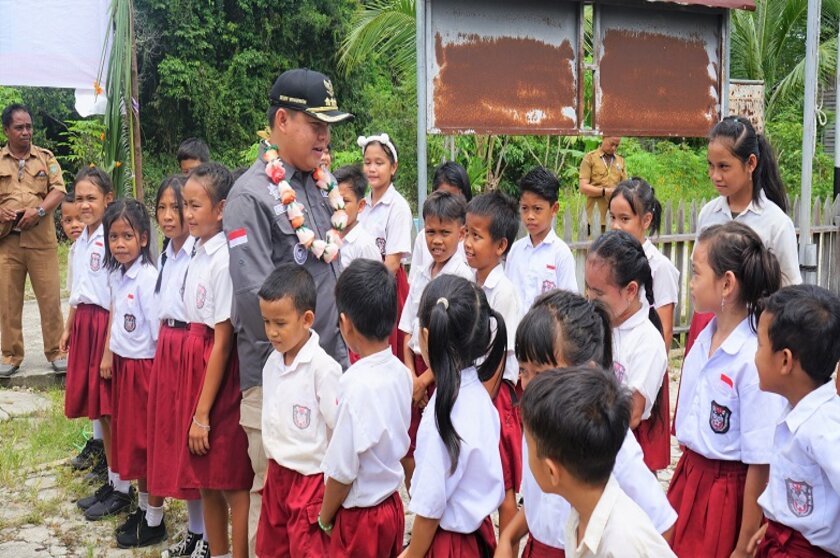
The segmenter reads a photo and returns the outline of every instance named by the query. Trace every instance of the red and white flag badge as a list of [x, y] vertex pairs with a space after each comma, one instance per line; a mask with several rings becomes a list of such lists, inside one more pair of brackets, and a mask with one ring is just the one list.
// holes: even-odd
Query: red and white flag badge
[[245, 228], [239, 228], [228, 233], [227, 235], [229, 248], [233, 248], [247, 243], [248, 241], [247, 232]]
[[730, 388], [734, 388], [734, 382], [732, 378], [727, 375], [723, 373], [721, 374], [720, 375], [720, 379], [723, 383], [727, 384]]

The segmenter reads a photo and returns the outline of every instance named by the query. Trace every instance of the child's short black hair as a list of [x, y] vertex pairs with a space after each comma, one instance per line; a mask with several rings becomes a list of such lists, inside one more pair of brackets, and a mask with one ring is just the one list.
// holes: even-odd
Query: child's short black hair
[[424, 202], [422, 214], [424, 220], [430, 217], [435, 217], [443, 221], [456, 221], [463, 225], [465, 221], [467, 207], [466, 202], [461, 196], [454, 195], [449, 192], [441, 191], [435, 191]]
[[491, 222], [489, 231], [493, 241], [497, 242], [503, 239], [507, 239], [506, 255], [509, 251], [516, 238], [519, 228], [520, 221], [518, 208], [516, 202], [511, 198], [498, 190], [494, 190], [476, 197], [471, 200], [467, 206], [467, 213], [490, 218]]
[[396, 284], [394, 276], [381, 262], [360, 258], [353, 261], [340, 275], [335, 288], [336, 306], [339, 314], [344, 313], [361, 335], [371, 340], [381, 341], [389, 338], [395, 322], [397, 310], [396, 299]]
[[179, 163], [185, 160], [197, 160], [203, 163], [210, 162], [210, 153], [208, 145], [203, 141], [197, 138], [188, 138], [180, 143], [177, 153], [177, 160]]
[[269, 302], [278, 301], [285, 297], [290, 297], [297, 312], [302, 314], [308, 311], [315, 312], [316, 308], [317, 290], [314, 280], [311, 275], [305, 268], [293, 263], [286, 263], [278, 266], [264, 281], [258, 293], [259, 298]]
[[433, 190], [437, 190], [442, 184], [448, 184], [459, 189], [467, 202], [470, 202], [472, 198], [472, 192], [469, 177], [463, 166], [453, 161], [446, 161], [436, 168], [433, 175]]
[[116, 270], [122, 265], [116, 260], [111, 252], [109, 238], [110, 230], [114, 223], [120, 219], [124, 219], [134, 231], [139, 241], [146, 236], [146, 246], [140, 246], [140, 257], [143, 263], [153, 264], [154, 260], [151, 254], [151, 224], [149, 214], [144, 204], [132, 198], [119, 198], [106, 208], [103, 218], [103, 223], [105, 242], [105, 266], [111, 270]]
[[560, 184], [556, 176], [544, 167], [538, 166], [531, 170], [522, 177], [518, 183], [520, 195], [525, 192], [530, 192], [547, 201], [552, 205], [558, 201]]
[[830, 381], [840, 357], [840, 298], [823, 288], [813, 285], [800, 284], [783, 288], [763, 300], [759, 305], [760, 311], [772, 313], [773, 319], [768, 330], [769, 338], [773, 351], [777, 352], [787, 348], [818, 386]]
[[521, 400], [521, 412], [525, 427], [535, 441], [537, 456], [548, 458], [563, 466], [571, 475], [585, 484], [594, 486], [606, 484], [614, 467], [616, 457], [626, 437], [630, 418], [630, 395], [620, 384], [614, 374], [592, 364], [543, 372], [530, 382]]
[[356, 199], [358, 201], [364, 198], [367, 192], [368, 186], [368, 182], [362, 169], [357, 165], [346, 165], [338, 169], [333, 173], [337, 184], [348, 184]]
[[200, 165], [192, 170], [188, 178], [198, 180], [204, 187], [213, 204], [216, 205], [227, 198], [233, 184], [233, 179], [231, 173], [224, 165], [214, 162], [208, 162]]

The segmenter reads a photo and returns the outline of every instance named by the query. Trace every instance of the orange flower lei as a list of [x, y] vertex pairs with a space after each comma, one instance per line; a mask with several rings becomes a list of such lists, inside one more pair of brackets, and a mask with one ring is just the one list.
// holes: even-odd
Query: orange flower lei
[[313, 177], [319, 189], [325, 191], [330, 204], [334, 211], [331, 217], [332, 229], [327, 232], [324, 240], [316, 239], [314, 231], [305, 226], [304, 206], [296, 201], [296, 195], [294, 190], [285, 178], [285, 171], [276, 146], [263, 141], [265, 149], [263, 157], [266, 163], [265, 173], [270, 178], [269, 192], [276, 200], [285, 206], [285, 211], [300, 243], [310, 250], [315, 257], [329, 264], [337, 257], [342, 243], [340, 232], [347, 226], [347, 215], [344, 209], [345, 205], [333, 176], [318, 167], [313, 173]]

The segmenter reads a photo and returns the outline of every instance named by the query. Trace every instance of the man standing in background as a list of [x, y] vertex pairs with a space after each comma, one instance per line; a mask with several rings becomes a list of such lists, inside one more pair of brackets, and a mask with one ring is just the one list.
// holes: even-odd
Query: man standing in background
[[588, 227], [593, 221], [594, 209], [596, 205], [599, 209], [601, 232], [605, 232], [608, 207], [608, 201], [616, 186], [628, 177], [624, 159], [616, 153], [621, 141], [621, 137], [609, 137], [605, 136], [599, 148], [586, 154], [581, 163], [579, 175], [579, 186], [581, 193], [586, 196], [586, 208]]

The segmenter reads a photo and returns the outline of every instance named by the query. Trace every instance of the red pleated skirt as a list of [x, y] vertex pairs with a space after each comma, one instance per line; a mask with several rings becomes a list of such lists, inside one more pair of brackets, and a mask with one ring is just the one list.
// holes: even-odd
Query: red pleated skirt
[[[330, 556], [327, 552], [330, 542], [327, 536], [318, 526], [318, 517], [323, 500], [325, 488], [323, 474], [303, 475], [293, 470], [281, 466], [273, 460], [269, 460], [264, 487], [261, 492], [262, 498], [256, 544], [256, 554], [261, 558], [285, 558], [289, 557], [316, 558]], [[366, 536], [368, 532], [363, 530], [361, 536]]]
[[402, 362], [404, 361], [403, 354], [403, 350], [405, 338], [405, 333], [399, 330], [397, 326], [399, 323], [408, 294], [409, 286], [407, 275], [404, 268], [400, 266], [395, 275], [396, 280], [397, 302], [397, 314], [395, 324], [389, 339], [393, 354]]
[[735, 548], [740, 531], [743, 506], [744, 490], [748, 466], [740, 462], [707, 459], [686, 447], [677, 465], [667, 495], [670, 503], [678, 515], [671, 546], [678, 556], [702, 556], [710, 558], [728, 558]]
[[100, 367], [105, 347], [109, 323], [109, 311], [97, 305], [89, 304], [79, 304], [76, 309], [71, 331], [65, 389], [65, 415], [68, 419], [86, 417], [92, 420], [111, 415], [111, 380], [103, 380], [100, 375]]
[[134, 480], [146, 478], [147, 455], [148, 395], [153, 359], [132, 359], [113, 354], [111, 430], [112, 434], [110, 467], [113, 471], [119, 474], [122, 480]]
[[214, 330], [202, 323], [191, 323], [184, 347], [184, 360], [180, 391], [184, 395], [180, 402], [179, 414], [184, 428], [180, 435], [179, 486], [186, 489], [232, 490], [250, 490], [254, 475], [247, 451], [248, 445], [246, 434], [239, 424], [241, 395], [235, 339], [226, 369], [210, 412], [209, 452], [202, 456], [191, 454], [188, 445], [188, 434], [203, 386], [208, 362], [214, 343]]
[[330, 548], [329, 557], [334, 558], [378, 557], [385, 558], [396, 558], [402, 550], [405, 521], [403, 506], [399, 493], [395, 492], [378, 505], [367, 508], [341, 508], [336, 515], [334, 526], [330, 539]]
[[648, 419], [641, 422], [633, 432], [643, 451], [644, 460], [649, 469], [654, 472], [667, 468], [670, 464], [671, 449], [670, 438], [670, 416], [669, 375], [666, 369], [661, 389], [658, 396], [658, 408], [657, 417], [652, 416]]
[[180, 380], [185, 373], [184, 364], [184, 348], [188, 334], [187, 328], [175, 328], [163, 324], [160, 330], [156, 353], [150, 376], [148, 410], [147, 480], [149, 493], [159, 496], [188, 500], [201, 498], [197, 489], [183, 489], [179, 486], [177, 461], [181, 448], [181, 433], [189, 430], [189, 425], [183, 425], [183, 413], [175, 412], [184, 397], [180, 390], [186, 384]]
[[481, 558], [485, 555], [482, 551], [481, 545], [492, 554], [496, 547], [496, 540], [494, 527], [491, 519], [487, 516], [476, 532], [467, 534], [452, 532], [439, 528], [435, 534], [431, 545], [426, 555], [427, 558]]
[[565, 550], [549, 546], [537, 540], [532, 536], [530, 536], [523, 550], [522, 558], [565, 558]]
[[523, 433], [518, 401], [520, 396], [515, 385], [508, 380], [503, 380], [493, 401], [495, 407], [499, 415], [501, 428], [499, 446], [502, 465], [505, 491], [510, 490], [518, 491], [520, 487], [522, 478], [522, 443]]
[[831, 558], [832, 554], [811, 544], [800, 532], [782, 524], [772, 521], [768, 521], [768, 526], [764, 537], [757, 547], [755, 558]]
[[[412, 404], [411, 411], [411, 419], [408, 433], [410, 440], [409, 448], [405, 458], [413, 458], [416, 446], [417, 433], [424, 409], [416, 406]], [[428, 368], [421, 355], [414, 355], [415, 375], [420, 377]], [[434, 383], [427, 388], [427, 395], [429, 399], [434, 392]]]

